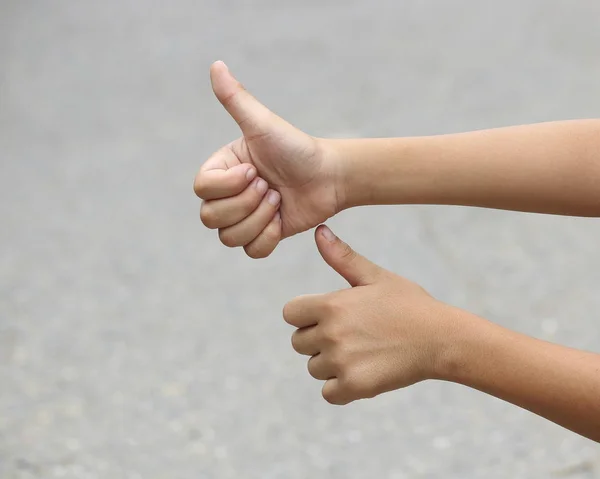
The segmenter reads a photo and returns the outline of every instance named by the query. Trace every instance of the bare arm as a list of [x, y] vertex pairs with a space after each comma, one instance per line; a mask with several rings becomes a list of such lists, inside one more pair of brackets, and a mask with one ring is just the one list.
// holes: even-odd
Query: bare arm
[[326, 146], [339, 165], [341, 177], [339, 191], [341, 209], [362, 205], [377, 204], [447, 204], [579, 216], [600, 216], [600, 120], [575, 120], [486, 130], [457, 134], [424, 137], [385, 139], [324, 140]]
[[308, 365], [309, 373], [317, 379], [326, 380], [322, 394], [329, 402], [340, 405], [408, 386], [423, 380], [434, 379], [456, 382], [479, 390], [529, 410], [579, 434], [600, 442], [600, 355], [559, 346], [510, 331], [465, 311], [437, 301], [418, 285], [383, 269], [356, 253], [324, 226], [320, 226], [315, 235], [317, 245], [324, 260], [350, 284], [351, 288], [321, 295], [309, 295], [296, 298], [285, 306], [284, 315], [286, 321], [299, 329], [293, 334], [292, 343], [298, 353], [312, 356]]
[[600, 216], [600, 119], [555, 122], [438, 136], [385, 139], [330, 140], [319, 139], [304, 133], [272, 112], [246, 91], [221, 61], [211, 66], [211, 81], [216, 97], [240, 127], [242, 136], [221, 148], [203, 164], [194, 181], [194, 191], [203, 200], [200, 216], [207, 228], [218, 229], [221, 242], [230, 247], [243, 246], [249, 257], [260, 258], [270, 255], [280, 240], [313, 228], [341, 210], [355, 206], [375, 204], [449, 204], [581, 216]]
[[443, 358], [440, 378], [462, 384], [477, 389], [524, 408], [595, 441], [600, 442], [600, 355], [573, 349], [539, 340], [516, 333], [475, 317], [467, 313], [459, 312], [463, 319], [455, 337], [456, 342]]

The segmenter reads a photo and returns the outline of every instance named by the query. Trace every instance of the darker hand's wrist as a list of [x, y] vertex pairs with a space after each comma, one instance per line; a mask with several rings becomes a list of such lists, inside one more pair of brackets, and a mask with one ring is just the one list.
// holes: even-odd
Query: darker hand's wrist
[[446, 325], [443, 330], [436, 352], [434, 363], [432, 379], [435, 379], [459, 383], [464, 383], [468, 368], [469, 362], [473, 360], [475, 350], [487, 333], [486, 326], [491, 325], [487, 321], [459, 308], [444, 304], [443, 320]]

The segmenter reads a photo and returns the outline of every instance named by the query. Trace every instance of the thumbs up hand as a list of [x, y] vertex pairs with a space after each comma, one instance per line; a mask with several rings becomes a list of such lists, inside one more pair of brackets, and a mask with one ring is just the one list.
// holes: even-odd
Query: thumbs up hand
[[318, 248], [324, 260], [350, 284], [351, 288], [327, 294], [301, 296], [286, 304], [283, 314], [286, 322], [298, 328], [292, 335], [292, 345], [298, 353], [310, 356], [307, 369], [314, 378], [326, 381], [321, 394], [329, 403], [343, 405], [358, 399], [373, 397], [384, 392], [408, 386], [425, 379], [440, 378], [440, 365], [450, 347], [450, 340], [458, 321], [451, 308], [437, 301], [419, 286], [376, 265], [356, 253], [338, 238], [325, 226], [319, 226], [315, 235]]
[[282, 239], [314, 227], [339, 211], [337, 196], [339, 172], [336, 164], [327, 153], [324, 142], [301, 131], [274, 114], [246, 91], [221, 61], [211, 66], [211, 81], [215, 95], [239, 126], [243, 136], [220, 149], [206, 161], [195, 178], [194, 191], [203, 200], [200, 215], [205, 226], [219, 230], [220, 241], [230, 247], [243, 246], [249, 257], [260, 258], [268, 256]]

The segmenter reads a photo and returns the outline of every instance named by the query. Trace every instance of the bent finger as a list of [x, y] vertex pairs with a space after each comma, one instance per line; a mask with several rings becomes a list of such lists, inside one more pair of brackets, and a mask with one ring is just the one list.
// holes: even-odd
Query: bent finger
[[246, 245], [244, 247], [246, 254], [253, 259], [258, 259], [265, 258], [271, 254], [281, 240], [281, 217], [279, 212], [276, 212], [275, 215], [271, 221], [267, 226], [256, 238]]
[[238, 223], [236, 224], [219, 230], [219, 236], [222, 243], [230, 247], [245, 246], [255, 239], [273, 219], [275, 215], [280, 202], [281, 196], [276, 190], [270, 190], [265, 196], [254, 212]]
[[268, 184], [263, 178], [257, 178], [239, 194], [231, 197], [206, 201], [201, 205], [200, 216], [202, 221], [205, 226], [212, 229], [223, 228], [237, 224], [253, 212], [257, 208], [268, 189]]
[[196, 177], [194, 183], [194, 191], [199, 198], [206, 200], [210, 200], [229, 197], [236, 195], [243, 191], [256, 176], [257, 174], [256, 168], [250, 164], [245, 163], [227, 169], [215, 168], [211, 169], [201, 170]]

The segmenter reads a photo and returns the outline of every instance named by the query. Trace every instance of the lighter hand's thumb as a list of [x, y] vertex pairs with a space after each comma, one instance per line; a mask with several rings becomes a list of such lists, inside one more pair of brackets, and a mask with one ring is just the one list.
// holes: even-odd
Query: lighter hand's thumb
[[342, 241], [325, 225], [322, 225], [317, 228], [315, 235], [315, 239], [320, 253], [325, 261], [337, 272], [348, 281], [352, 287], [368, 285], [374, 283], [381, 275], [384, 270], [378, 266], [357, 253], [348, 245]]
[[210, 74], [211, 82], [214, 93], [217, 98], [232, 117], [238, 124], [245, 136], [256, 136], [265, 133], [271, 120], [275, 116], [272, 112], [249, 93], [245, 89], [242, 84], [235, 79], [223, 61], [217, 61], [210, 67]]

